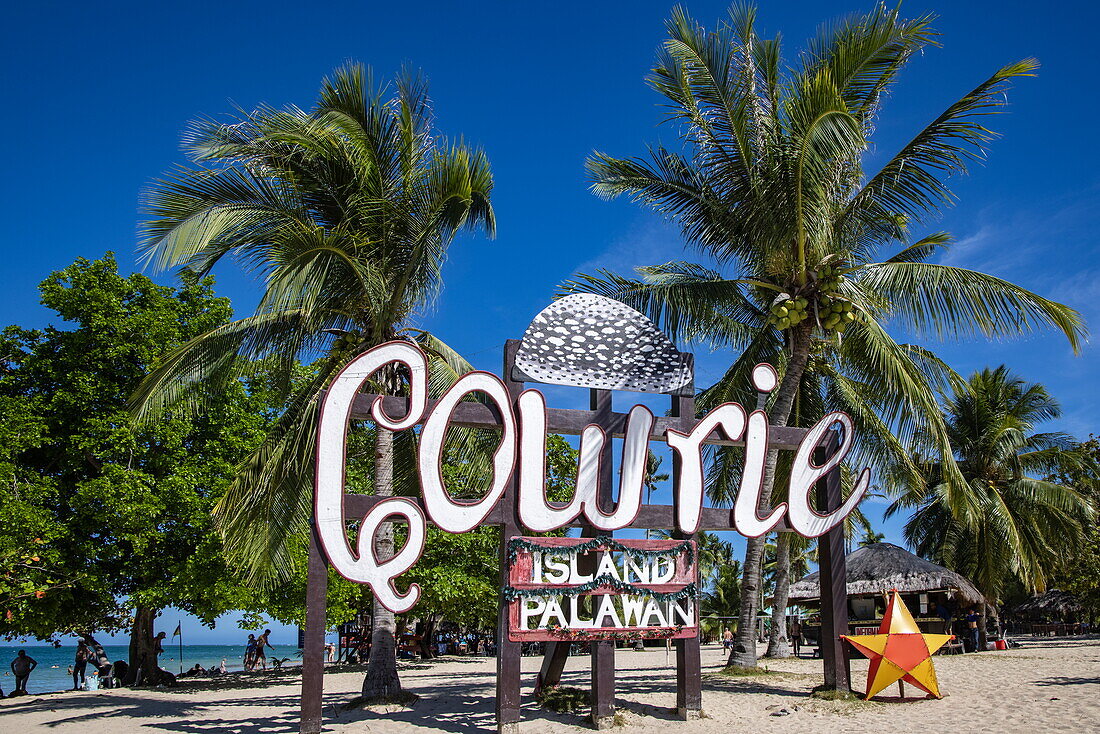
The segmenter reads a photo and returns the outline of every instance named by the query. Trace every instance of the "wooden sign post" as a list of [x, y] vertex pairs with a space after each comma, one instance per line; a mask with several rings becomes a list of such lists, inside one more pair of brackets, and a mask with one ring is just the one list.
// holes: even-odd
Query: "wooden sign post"
[[[399, 614], [411, 608], [420, 594], [415, 584], [402, 595], [391, 580], [414, 563], [424, 543], [424, 524], [429, 520], [450, 533], [492, 523], [501, 527], [496, 709], [498, 732], [516, 734], [520, 723], [521, 637], [532, 635], [519, 633], [515, 559], [524, 536], [564, 526], [581, 528], [581, 539], [537, 538], [541, 542], [568, 545], [594, 538], [612, 538], [617, 527], [673, 529], [672, 547], [684, 548], [700, 530], [732, 530], [747, 534], [794, 531], [820, 540], [823, 675], [828, 688], [850, 690], [847, 659], [839, 636], [848, 632], [845, 584], [843, 522], [867, 489], [866, 469], [846, 501], [841, 495], [839, 465], [853, 443], [851, 418], [834, 412], [809, 429], [768, 425], [765, 413], [726, 403], [700, 419], [695, 415], [692, 355], [678, 353], [643, 333], [645, 348], [633, 350], [638, 359], [657, 349], [671, 370], [635, 369], [615, 389], [669, 392], [671, 399], [670, 417], [657, 417], [639, 405], [627, 413], [613, 411], [610, 388], [590, 388], [591, 410], [548, 409], [540, 392], [524, 390], [526, 374], [566, 385], [574, 374], [589, 384], [602, 379], [597, 367], [583, 362], [571, 364], [559, 380], [514, 339], [505, 343], [502, 379], [487, 373], [470, 373], [438, 401], [426, 397], [426, 358], [410, 344], [392, 342], [360, 355], [334, 381], [320, 414], [314, 531], [309, 552], [301, 711], [301, 734], [315, 734], [322, 729], [323, 656], [328, 564], [350, 579], [370, 584], [377, 599]], [[419, 459], [423, 498], [389, 498], [345, 493], [343, 481], [344, 441], [349, 420], [372, 420], [394, 431], [422, 425]], [[490, 493], [475, 503], [453, 503], [432, 468], [448, 425], [501, 430]], [[735, 508], [703, 507], [701, 445], [745, 446], [747, 459]], [[651, 630], [652, 635], [675, 639], [678, 713], [685, 720], [701, 717], [701, 668], [696, 599], [690, 601], [694, 624], [683, 624], [679, 633]], [[576, 495], [567, 505], [547, 505], [543, 492], [546, 433], [582, 436]], [[592, 724], [599, 729], [611, 727], [614, 717], [614, 642], [590, 636]], [[789, 498], [763, 519], [756, 512], [764, 459], [769, 449], [796, 451]], [[649, 440], [667, 441], [673, 448], [673, 505], [642, 505], [641, 495]], [[404, 361], [411, 377], [409, 397], [381, 396], [357, 392], [374, 371], [394, 361]], [[377, 559], [371, 547], [374, 525], [395, 515], [409, 522], [409, 538], [393, 559]], [[570, 641], [546, 633], [546, 650], [535, 688], [557, 685], [569, 653]], [[645, 555], [646, 547], [610, 539], [589, 555], [587, 567], [577, 562], [577, 574], [593, 574], [611, 553]], [[618, 502], [612, 502], [612, 438], [624, 438]], [[677, 587], [640, 583], [642, 570], [622, 588], [645, 595], [662, 595]], [[762, 364], [754, 370], [753, 380], [763, 396], [776, 386], [775, 370]], [[345, 518], [364, 518], [357, 553], [347, 539]], [[530, 327], [566, 333], [539, 315]], [[604, 347], [589, 345], [572, 350], [584, 360]], [[463, 401], [465, 393], [483, 391], [486, 402]], [[610, 581], [593, 593], [615, 593]], [[809, 494], [816, 485], [816, 508], [809, 507]], [[585, 334], [600, 335], [595, 318]], [[566, 340], [551, 335], [547, 349]]]

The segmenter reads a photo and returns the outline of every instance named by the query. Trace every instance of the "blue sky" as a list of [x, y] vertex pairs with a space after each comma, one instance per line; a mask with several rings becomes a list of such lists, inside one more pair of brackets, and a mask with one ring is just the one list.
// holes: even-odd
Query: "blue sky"
[[[484, 146], [493, 164], [499, 235], [494, 241], [468, 236], [454, 243], [446, 270], [446, 289], [423, 323], [484, 368], [498, 370], [503, 340], [520, 336], [533, 315], [548, 303], [557, 285], [575, 272], [656, 263], [684, 256], [677, 231], [628, 201], [603, 202], [588, 192], [582, 163], [593, 148], [624, 156], [640, 154], [647, 141], [674, 142], [675, 131], [659, 125], [659, 98], [643, 84], [672, 2], [509, 3], [486, 2], [203, 3], [22, 3], [9, 8], [0, 35], [7, 109], [0, 126], [7, 175], [0, 180], [0, 200], [7, 223], [2, 239], [3, 323], [43, 326], [50, 314], [38, 304], [37, 283], [52, 270], [114, 249], [124, 268], [138, 268], [133, 255], [140, 193], [154, 177], [182, 160], [178, 138], [189, 120], [264, 103], [310, 105], [321, 77], [349, 58], [369, 64], [384, 78], [409, 61], [429, 75], [440, 129]], [[1080, 309], [1095, 329], [1100, 320], [1096, 154], [1089, 132], [1097, 115], [1092, 52], [1099, 11], [1085, 2], [1036, 4], [1013, 1], [905, 3], [906, 15], [936, 12], [943, 45], [914, 59], [886, 104], [877, 135], [878, 153], [889, 154], [950, 103], [1006, 63], [1034, 55], [1044, 64], [1037, 78], [1021, 80], [1010, 94], [1010, 112], [991, 121], [1005, 137], [994, 144], [988, 162], [952, 184], [961, 201], [938, 224], [959, 239], [947, 261], [1000, 275]], [[937, 349], [960, 373], [1006, 362], [1027, 379], [1044, 382], [1066, 407], [1057, 427], [1083, 437], [1095, 429], [1097, 351], [1090, 345], [1076, 358], [1060, 338], [1039, 335], [1019, 342], [948, 344]], [[788, 58], [823, 20], [870, 7], [869, 2], [762, 2], [760, 29], [784, 34]], [[255, 303], [257, 285], [228, 268], [218, 271], [219, 288], [243, 314]], [[732, 354], [700, 355], [699, 384], [716, 378]], [[726, 3], [697, 1], [686, 4], [697, 18], [709, 25], [726, 13]], [[897, 540], [897, 524], [884, 527]]]

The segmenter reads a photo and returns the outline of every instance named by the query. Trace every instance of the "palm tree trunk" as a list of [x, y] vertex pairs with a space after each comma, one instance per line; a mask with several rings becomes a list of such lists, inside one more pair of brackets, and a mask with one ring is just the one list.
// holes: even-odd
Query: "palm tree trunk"
[[[756, 666], [757, 660], [755, 627], [762, 573], [761, 565], [765, 540], [761, 537], [747, 539], [745, 561], [743, 571], [741, 604], [738, 626], [733, 649], [728, 660], [728, 665], [750, 668]], [[790, 416], [801, 379], [808, 362], [812, 325], [807, 319], [791, 330], [791, 356], [778, 391], [769, 419], [772, 425], [785, 426]], [[763, 514], [769, 512], [779, 450], [772, 450], [767, 453], [762, 489], [758, 505], [758, 513]]]
[[[402, 690], [396, 664], [396, 643], [395, 639], [396, 621], [394, 614], [374, 599], [372, 616], [373, 620], [371, 645], [366, 673], [362, 688], [362, 696], [366, 699], [386, 698], [397, 694]], [[393, 433], [378, 426], [376, 432], [374, 478], [376, 496], [393, 496]], [[394, 554], [393, 523], [386, 522], [379, 525], [376, 537], [377, 557], [381, 560], [390, 559]]]
[[776, 556], [775, 587], [773, 596], [772, 615], [772, 622], [768, 646], [765, 657], [772, 658], [785, 658], [791, 656], [788, 642], [785, 612], [789, 595], [790, 579], [790, 534], [786, 532], [777, 533], [776, 546]]

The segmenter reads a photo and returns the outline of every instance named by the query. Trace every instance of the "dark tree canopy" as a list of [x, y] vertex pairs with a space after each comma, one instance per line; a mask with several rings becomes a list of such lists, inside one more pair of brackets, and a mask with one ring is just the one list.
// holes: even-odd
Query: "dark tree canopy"
[[169, 413], [154, 424], [136, 429], [126, 405], [132, 390], [166, 352], [231, 318], [230, 301], [214, 296], [212, 279], [184, 275], [178, 288], [162, 286], [141, 275], [122, 276], [111, 253], [99, 260], [80, 259], [41, 282], [42, 304], [57, 314], [59, 324], [34, 331], [11, 325], [3, 331], [0, 371], [0, 436], [4, 437], [0, 465], [6, 490], [0, 496], [0, 599], [6, 605], [0, 633], [47, 638], [57, 633], [123, 628], [132, 609], [177, 606], [208, 622], [227, 609], [251, 606], [250, 592], [236, 582], [222, 560], [220, 540], [211, 527], [211, 511], [241, 459], [258, 444], [274, 411], [261, 380], [231, 383], [217, 398], [216, 408], [186, 419]]

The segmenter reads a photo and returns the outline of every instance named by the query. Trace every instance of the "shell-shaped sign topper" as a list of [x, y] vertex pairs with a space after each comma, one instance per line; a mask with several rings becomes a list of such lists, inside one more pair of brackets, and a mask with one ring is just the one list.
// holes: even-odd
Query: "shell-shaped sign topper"
[[595, 294], [574, 294], [559, 299], [538, 314], [526, 330], [516, 357], [517, 379], [576, 387], [654, 393], [675, 393], [692, 380], [691, 366], [664, 333], [646, 316], [618, 301]]

